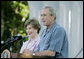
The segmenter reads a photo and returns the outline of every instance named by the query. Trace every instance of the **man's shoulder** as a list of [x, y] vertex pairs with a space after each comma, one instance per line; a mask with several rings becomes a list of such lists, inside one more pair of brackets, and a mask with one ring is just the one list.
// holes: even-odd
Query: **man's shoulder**
[[64, 31], [65, 33], [65, 31], [64, 27], [57, 23], [56, 24], [56, 29], [54, 30], [59, 31]]

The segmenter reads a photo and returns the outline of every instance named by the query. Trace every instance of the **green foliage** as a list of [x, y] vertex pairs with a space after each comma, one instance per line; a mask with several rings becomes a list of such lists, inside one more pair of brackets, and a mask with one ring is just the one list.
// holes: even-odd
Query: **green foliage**
[[[29, 15], [29, 11], [28, 2], [26, 1], [1, 1], [1, 17], [2, 15], [1, 20], [4, 20], [1, 22], [1, 26], [3, 26], [3, 29], [0, 31], [4, 30], [2, 36], [1, 35], [1, 40], [6, 41], [7, 41], [8, 38], [12, 35], [21, 34], [23, 36], [27, 35], [26, 34], [25, 27], [24, 26], [24, 22], [28, 19]], [[21, 42], [16, 41], [15, 43], [14, 41], [13, 47], [13, 51], [11, 52], [19, 52], [21, 45], [22, 47], [23, 40], [19, 41]], [[1, 33], [2, 33], [2, 32], [1, 31]]]

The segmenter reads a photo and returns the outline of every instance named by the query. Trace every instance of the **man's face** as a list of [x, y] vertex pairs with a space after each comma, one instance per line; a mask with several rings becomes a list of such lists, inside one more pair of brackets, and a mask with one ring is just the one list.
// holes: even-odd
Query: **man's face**
[[50, 25], [53, 20], [52, 21], [52, 17], [49, 12], [49, 9], [43, 9], [41, 12], [41, 19], [43, 23], [44, 26], [46, 26]]

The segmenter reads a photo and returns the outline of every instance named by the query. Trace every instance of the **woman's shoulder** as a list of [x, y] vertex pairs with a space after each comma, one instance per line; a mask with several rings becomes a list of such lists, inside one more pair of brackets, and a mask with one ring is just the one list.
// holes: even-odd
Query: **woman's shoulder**
[[23, 42], [23, 44], [27, 44], [28, 43], [28, 39], [27, 41]]

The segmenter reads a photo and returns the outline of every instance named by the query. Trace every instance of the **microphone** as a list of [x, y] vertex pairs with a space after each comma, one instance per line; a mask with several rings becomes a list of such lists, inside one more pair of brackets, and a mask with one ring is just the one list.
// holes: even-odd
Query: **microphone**
[[13, 36], [13, 40], [18, 40], [22, 39], [22, 36], [18, 34], [19, 35], [13, 35], [12, 38]]
[[6, 44], [17, 41], [17, 40], [21, 40], [29, 37], [27, 36], [22, 37], [19, 33], [18, 35], [13, 35], [12, 38], [8, 38], [8, 40], [3, 44]]
[[19, 35], [15, 35], [11, 36], [14, 38], [10, 38], [12, 39], [8, 42], [11, 42], [9, 43], [17, 41], [18, 39], [18, 41], [29, 37], [27, 36], [22, 37], [22, 36], [18, 34]]
[[19, 34], [17, 35], [15, 35], [11, 36], [15, 39], [13, 40], [19, 40], [23, 39], [28, 38], [28, 35], [23, 37]]
[[2, 44], [4, 44], [5, 45], [1, 47], [3, 48], [0, 49], [2, 49], [7, 45], [10, 43], [12, 43], [16, 41], [17, 40], [21, 40], [29, 37], [27, 36], [22, 37], [19, 33], [18, 35], [13, 35], [12, 38], [8, 38], [8, 40]]
[[28, 38], [28, 35], [27, 35], [23, 37], [21, 38], [23, 39]]

